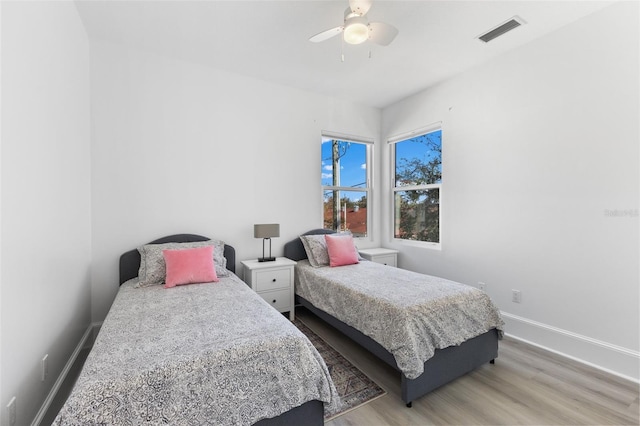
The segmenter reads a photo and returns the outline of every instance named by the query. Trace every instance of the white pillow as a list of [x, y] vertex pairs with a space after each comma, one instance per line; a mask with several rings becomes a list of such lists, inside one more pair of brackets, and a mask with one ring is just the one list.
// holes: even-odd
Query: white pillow
[[300, 235], [301, 240], [308, 258], [311, 265], [315, 267], [328, 266], [329, 264], [329, 257], [326, 243], [325, 235]]

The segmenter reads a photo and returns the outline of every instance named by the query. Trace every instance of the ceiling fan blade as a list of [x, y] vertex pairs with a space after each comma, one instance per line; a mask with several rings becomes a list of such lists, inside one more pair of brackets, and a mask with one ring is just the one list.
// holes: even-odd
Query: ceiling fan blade
[[372, 0], [349, 0], [349, 4], [351, 11], [360, 15], [363, 15], [367, 13], [371, 7], [372, 3]]
[[375, 43], [380, 45], [385, 46], [389, 45], [395, 38], [399, 32], [398, 29], [393, 26], [392, 25], [380, 22], [373, 22], [369, 24], [370, 31], [369, 34], [369, 39]]
[[314, 42], [321, 42], [326, 40], [339, 34], [344, 30], [344, 26], [340, 26], [322, 32], [310, 37], [309, 41]]

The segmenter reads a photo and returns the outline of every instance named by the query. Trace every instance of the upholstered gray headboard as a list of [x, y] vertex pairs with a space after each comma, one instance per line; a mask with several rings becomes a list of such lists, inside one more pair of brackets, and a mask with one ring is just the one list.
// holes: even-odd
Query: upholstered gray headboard
[[[297, 261], [307, 259], [307, 256], [302, 242], [299, 237], [294, 238], [296, 239], [290, 241], [285, 244], [284, 249], [284, 256], [292, 260]], [[332, 234], [336, 231], [326, 229], [314, 229], [301, 235], [315, 235]]]
[[[119, 283], [122, 284], [128, 280], [137, 277], [141, 260], [140, 254], [137, 248], [121, 254], [119, 265]], [[157, 244], [173, 242], [181, 243], [188, 242], [206, 241], [211, 238], [194, 234], [177, 234], [175, 235], [167, 236], [153, 241], [147, 244]], [[235, 273], [235, 249], [231, 246], [225, 244], [224, 251], [224, 255], [227, 260], [227, 269]]]

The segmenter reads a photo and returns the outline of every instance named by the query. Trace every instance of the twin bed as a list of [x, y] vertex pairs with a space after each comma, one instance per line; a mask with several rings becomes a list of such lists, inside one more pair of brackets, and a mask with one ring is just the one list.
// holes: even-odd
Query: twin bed
[[[401, 373], [401, 399], [409, 406], [416, 399], [488, 362], [493, 363], [498, 354], [498, 341], [502, 336], [503, 322], [498, 311], [486, 293], [472, 287], [435, 277], [395, 268], [368, 261], [337, 267], [311, 265], [307, 255], [314, 256], [312, 248], [304, 246], [300, 237], [285, 244], [284, 253], [287, 258], [297, 261], [295, 279], [297, 301]], [[331, 230], [315, 229], [301, 236], [334, 234]]]
[[[222, 425], [246, 425], [323, 424], [323, 404], [339, 404], [339, 399], [325, 363], [308, 339], [290, 322], [255, 293], [234, 274], [235, 254], [233, 247], [224, 245], [224, 260], [219, 255], [216, 267], [219, 282], [165, 287], [161, 285], [140, 286], [141, 252], [164, 247], [174, 249], [195, 243], [207, 244], [208, 237], [181, 234], [159, 239], [122, 255], [120, 262], [120, 289], [71, 394], [55, 421], [56, 425], [102, 424], [107, 425], [141, 424]], [[141, 273], [151, 276], [152, 260]], [[220, 269], [226, 261], [226, 272]]]
[[[120, 259], [120, 289], [71, 394], [55, 421], [55, 425], [98, 424], [257, 424], [262, 425], [323, 424], [325, 403], [334, 408], [340, 401], [326, 365], [309, 340], [290, 322], [255, 293], [235, 275], [235, 252], [232, 246], [199, 235], [181, 234], [159, 239], [123, 254]], [[311, 265], [301, 239], [297, 238], [285, 244], [285, 256], [296, 261], [296, 297], [299, 303], [401, 372], [402, 400], [407, 404], [434, 389], [496, 358], [502, 323], [499, 313], [485, 293], [464, 285], [367, 261], [340, 267], [315, 267]], [[214, 245], [212, 249], [218, 281], [213, 283], [185, 285], [168, 288], [169, 270], [161, 260], [167, 251]], [[325, 235], [333, 231], [313, 230], [304, 235]]]

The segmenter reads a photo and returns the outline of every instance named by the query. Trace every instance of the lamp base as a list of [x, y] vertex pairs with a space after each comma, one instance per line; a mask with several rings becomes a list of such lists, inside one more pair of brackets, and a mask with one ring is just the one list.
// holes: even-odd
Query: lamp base
[[265, 257], [261, 258], [258, 258], [258, 261], [261, 262], [269, 262], [274, 261], [277, 259], [274, 257]]

